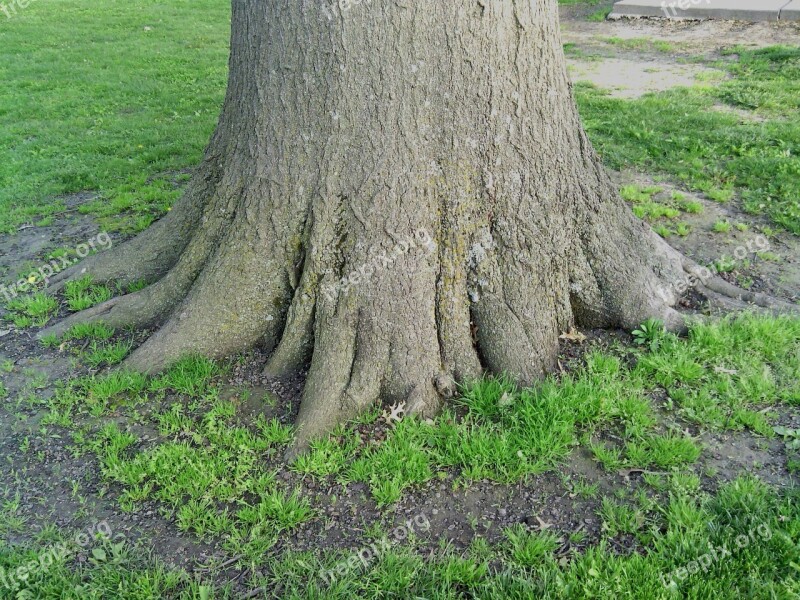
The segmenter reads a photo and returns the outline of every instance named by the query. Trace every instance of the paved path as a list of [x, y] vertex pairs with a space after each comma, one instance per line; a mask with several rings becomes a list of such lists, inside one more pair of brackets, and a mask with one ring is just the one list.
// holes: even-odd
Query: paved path
[[660, 17], [702, 19], [708, 18], [753, 21], [768, 21], [787, 20], [800, 21], [800, 0], [619, 0], [614, 6], [610, 18], [633, 17]]

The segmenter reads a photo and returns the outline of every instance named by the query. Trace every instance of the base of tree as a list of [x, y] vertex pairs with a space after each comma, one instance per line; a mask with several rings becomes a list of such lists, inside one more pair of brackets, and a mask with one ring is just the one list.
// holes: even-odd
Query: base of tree
[[[151, 285], [65, 319], [42, 334], [61, 334], [74, 323], [102, 321], [114, 327], [157, 327], [155, 333], [129, 356], [123, 367], [152, 374], [189, 353], [221, 358], [259, 345], [272, 352], [265, 372], [278, 377], [309, 366], [298, 426], [297, 448], [377, 401], [404, 402], [407, 414], [433, 415], [458, 383], [489, 373], [506, 373], [528, 384], [556, 367], [559, 335], [573, 328], [634, 328], [648, 318], [659, 318], [672, 331], [684, 329], [686, 320], [676, 311], [680, 284], [700, 270], [632, 215], [609, 179], [583, 131], [566, 74], [555, 2], [479, 3], [454, 0], [412, 10], [410, 6], [360, 7], [336, 25], [309, 17], [307, 2], [234, 2], [229, 88], [217, 129], [185, 195], [165, 218], [136, 238], [55, 277], [52, 292], [80, 274], [121, 284], [144, 280]], [[751, 303], [776, 310], [794, 306], [737, 289], [715, 277], [697, 286], [710, 300], [735, 309]]]

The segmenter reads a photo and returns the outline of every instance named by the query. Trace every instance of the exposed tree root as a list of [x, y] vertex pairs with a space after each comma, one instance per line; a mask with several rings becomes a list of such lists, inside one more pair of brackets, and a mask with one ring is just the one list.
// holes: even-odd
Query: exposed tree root
[[81, 262], [51, 277], [46, 291], [51, 294], [61, 291], [68, 281], [88, 275], [97, 283], [113, 283], [122, 288], [135, 282], [151, 283], [158, 279], [174, 265], [190, 236], [188, 231], [176, 226], [175, 222], [187, 217], [184, 211], [178, 210], [170, 213], [138, 236], [113, 249], [90, 256]]
[[185, 287], [173, 285], [175, 279], [169, 275], [154, 285], [134, 293], [112, 299], [96, 306], [72, 315], [39, 332], [38, 338], [53, 335], [60, 336], [67, 332], [73, 325], [80, 323], [92, 323], [101, 322], [116, 329], [131, 328], [146, 328], [157, 324], [169, 314], [185, 294]]
[[230, 356], [260, 344], [272, 350], [280, 339], [292, 293], [290, 265], [297, 263], [301, 248], [284, 245], [284, 238], [262, 224], [270, 222], [263, 213], [270, 206], [260, 198], [251, 202], [246, 194], [242, 208], [235, 211], [232, 221], [227, 225], [218, 222], [214, 226], [215, 232], [210, 235], [200, 232], [194, 237], [201, 240], [196, 255], [190, 261], [189, 275], [180, 282], [191, 286], [188, 292], [174, 308], [166, 322], [123, 363], [123, 367], [149, 373], [159, 371], [187, 354], [199, 354], [215, 358]]
[[97, 283], [114, 283], [120, 290], [133, 283], [143, 282], [149, 284], [161, 278], [177, 263], [196, 230], [208, 198], [211, 198], [218, 184], [219, 174], [215, 166], [216, 161], [209, 156], [199, 168], [199, 174], [193, 178], [182, 197], [165, 216], [139, 235], [116, 247], [89, 257], [78, 264], [59, 273], [50, 278], [47, 293], [54, 294], [62, 290], [66, 282], [88, 275]]
[[722, 307], [733, 310], [750, 308], [754, 306], [766, 309], [776, 314], [783, 313], [796, 313], [800, 311], [800, 307], [796, 305], [762, 293], [747, 291], [731, 284], [717, 276], [709, 276], [709, 271], [688, 259], [684, 258], [683, 265], [686, 273], [697, 280], [697, 289], [711, 300], [719, 303]]

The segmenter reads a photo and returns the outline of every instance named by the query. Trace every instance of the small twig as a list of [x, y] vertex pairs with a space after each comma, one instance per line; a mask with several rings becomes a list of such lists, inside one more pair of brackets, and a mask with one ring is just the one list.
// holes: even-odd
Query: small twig
[[[240, 554], [216, 566], [215, 570], [223, 569], [241, 560], [245, 556]], [[203, 566], [196, 570], [202, 572], [209, 572], [212, 570], [210, 566]]]
[[255, 589], [243, 596], [241, 596], [242, 600], [247, 600], [267, 591], [266, 585]]
[[234, 577], [227, 582], [227, 585], [231, 585], [237, 581], [248, 572], [251, 570], [248, 568], [241, 571]]

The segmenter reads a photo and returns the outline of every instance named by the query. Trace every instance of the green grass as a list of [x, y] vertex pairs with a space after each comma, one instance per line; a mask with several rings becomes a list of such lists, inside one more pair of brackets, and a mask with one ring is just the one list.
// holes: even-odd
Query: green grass
[[726, 233], [730, 232], [732, 226], [731, 226], [730, 222], [726, 221], [716, 221], [713, 226], [713, 231], [716, 233]]
[[178, 393], [184, 394], [188, 396], [201, 396], [209, 391], [212, 380], [220, 371], [217, 365], [212, 361], [200, 356], [188, 356], [175, 364], [161, 376], [153, 380], [150, 388], [155, 391], [171, 389]]
[[[18, 296], [6, 302], [6, 308], [10, 311], [6, 318], [12, 321], [17, 327], [24, 328], [45, 326], [57, 312], [59, 304], [57, 299], [42, 292], [38, 292], [31, 294]], [[109, 287], [104, 285], [93, 285], [91, 278], [87, 276], [81, 279], [68, 282], [65, 287], [65, 296], [68, 308], [72, 311], [80, 311], [110, 299], [114, 295]], [[55, 340], [46, 340], [45, 345], [52, 346]]]
[[10, 311], [6, 318], [14, 323], [18, 327], [22, 328], [31, 327], [40, 327], [46, 324], [56, 314], [58, 307], [58, 303], [56, 299], [42, 292], [29, 295], [17, 297], [6, 303], [6, 308]]
[[600, 22], [605, 21], [611, 12], [611, 9], [601, 9], [592, 13], [587, 16], [587, 20], [591, 22]]
[[659, 40], [652, 40], [649, 38], [623, 38], [614, 36], [614, 37], [601, 38], [605, 43], [626, 50], [645, 50], [668, 53], [675, 51], [675, 45], [665, 41]]
[[638, 217], [649, 222], [656, 233], [666, 238], [672, 235], [687, 236], [692, 229], [685, 223], [676, 220], [684, 214], [694, 214], [702, 212], [703, 206], [700, 202], [687, 200], [685, 196], [679, 192], [665, 193], [662, 187], [652, 186], [626, 185], [619, 190], [623, 199], [631, 203], [634, 214]]
[[[213, 128], [224, 93], [229, 25], [229, 5], [219, 0], [175, 0], [164, 5], [149, 0], [123, 5], [107, 1], [61, 0], [56, 4], [34, 3], [0, 29], [0, 69], [5, 80], [15, 83], [0, 89], [0, 231], [10, 232], [25, 222], [35, 222], [64, 210], [58, 196], [85, 191], [98, 192], [101, 197], [80, 209], [99, 218], [105, 230], [139, 231], [165, 212], [179, 194], [186, 177], [178, 173], [196, 165]], [[765, 214], [795, 233], [800, 232], [800, 160], [792, 150], [800, 140], [798, 112], [800, 49], [792, 46], [752, 50], [732, 49], [718, 67], [729, 71], [731, 78], [711, 88], [665, 92], [634, 100], [613, 99], [585, 85], [577, 86], [581, 112], [592, 140], [610, 166], [666, 172], [714, 199], [725, 202], [738, 193], [748, 211]], [[769, 116], [767, 123], [741, 123], [738, 117], [711, 109], [717, 101]], [[643, 41], [612, 39], [612, 43], [641, 45]], [[596, 3], [566, 0], [561, 4]]]
[[63, 339], [67, 341], [74, 340], [86, 340], [105, 341], [110, 339], [115, 333], [114, 329], [102, 323], [94, 322], [92, 323], [79, 323], [72, 326], [64, 335]]
[[118, 370], [106, 374], [81, 377], [62, 384], [56, 389], [56, 393], [47, 401], [48, 412], [43, 422], [56, 424], [67, 427], [72, 426], [72, 420], [78, 410], [87, 411], [95, 416], [103, 415], [110, 409], [112, 402], [116, 402], [122, 395], [128, 395], [136, 398], [147, 389], [148, 381], [144, 375], [138, 373], [122, 370]]
[[551, 532], [530, 532], [522, 524], [504, 530], [504, 534], [508, 541], [507, 552], [512, 562], [522, 567], [535, 567], [541, 565], [560, 545], [559, 537]]
[[[250, 560], [259, 560], [277, 541], [281, 532], [292, 529], [314, 516], [308, 499], [301, 497], [296, 490], [288, 490], [276, 481], [275, 474], [268, 469], [263, 457], [281, 447], [274, 439], [243, 427], [225, 426], [225, 420], [233, 415], [232, 406], [216, 400], [198, 425], [186, 419], [187, 428], [181, 427], [180, 433], [190, 436], [188, 440], [162, 443], [156, 447], [131, 456], [128, 450], [138, 442], [135, 437], [122, 431], [113, 424], [108, 426], [93, 440], [92, 445], [99, 457], [104, 476], [125, 486], [119, 501], [124, 509], [133, 510], [137, 503], [150, 499], [161, 501], [175, 512], [178, 528], [206, 539], [220, 538], [225, 540], [223, 545], [233, 553], [245, 553]], [[180, 404], [174, 404], [170, 418], [163, 419], [162, 432], [174, 431], [170, 427], [181, 415]], [[234, 509], [220, 508], [225, 505], [237, 505]]]
[[93, 285], [91, 276], [85, 276], [85, 277], [67, 282], [65, 286], [65, 296], [69, 309], [76, 312], [86, 309], [111, 299], [113, 294], [109, 287], [105, 285]]
[[89, 367], [95, 369], [102, 366], [112, 366], [120, 363], [125, 358], [132, 348], [132, 341], [121, 341], [113, 343], [104, 343], [93, 340], [85, 351], [80, 352], [81, 361]]
[[[366, 570], [357, 569], [335, 579], [327, 587], [319, 575], [348, 557], [334, 554], [291, 553], [272, 565], [271, 574], [261, 582], [269, 588], [279, 585], [283, 598], [376, 598], [397, 597], [453, 599], [466, 597], [486, 599], [517, 598], [565, 599], [570, 598], [644, 598], [662, 600], [678, 597], [718, 599], [737, 598], [793, 598], [800, 590], [796, 565], [800, 555], [796, 543], [800, 528], [800, 516], [796, 492], [780, 493], [753, 479], [743, 478], [723, 487], [716, 496], [672, 493], [659, 505], [651, 501], [639, 508], [604, 501], [602, 513], [608, 533], [631, 534], [649, 538], [649, 549], [643, 553], [619, 554], [605, 541], [562, 559], [555, 552], [567, 535], [558, 531], [532, 532], [520, 525], [505, 531], [505, 541], [493, 546], [478, 536], [466, 553], [445, 549], [431, 555], [415, 551], [414, 545], [393, 547], [379, 556]], [[731, 556], [722, 555], [722, 546]]]
[[[406, 491], [452, 471], [461, 485], [488, 480], [503, 484], [515, 483], [556, 468], [579, 445], [588, 439], [597, 461], [610, 471], [627, 468], [668, 470], [694, 464], [703, 448], [678, 425], [660, 424], [649, 394], [661, 388], [668, 395], [667, 411], [708, 429], [749, 429], [763, 436], [772, 436], [769, 408], [780, 403], [800, 403], [800, 320], [746, 315], [737, 318], [692, 326], [688, 340], [666, 333], [656, 321], [643, 324], [635, 334], [642, 350], [634, 351], [635, 366], [627, 366], [623, 356], [591, 350], [584, 365], [559, 378], [550, 378], [531, 388], [519, 389], [506, 378], [488, 378], [467, 387], [455, 404], [430, 423], [406, 418], [387, 430], [383, 441], [365, 442], [359, 438], [355, 424], [339, 427], [330, 437], [313, 442], [311, 450], [290, 467], [296, 472], [316, 479], [366, 483], [377, 506], [388, 507], [398, 501]], [[106, 476], [123, 485], [125, 506], [132, 508], [136, 502], [153, 497], [176, 509], [188, 499], [212, 504], [191, 504], [181, 518], [183, 525], [206, 536], [221, 527], [243, 544], [249, 539], [239, 514], [230, 513], [221, 523], [196, 525], [195, 512], [214, 512], [213, 508], [242, 500], [244, 494], [266, 494], [278, 490], [288, 498], [293, 492], [276, 486], [266, 466], [291, 439], [291, 428], [263, 419], [246, 427], [238, 423], [236, 405], [219, 399], [215, 382], [220, 369], [205, 359], [189, 357], [161, 376], [149, 381], [125, 372], [82, 379], [64, 387], [50, 401], [50, 422], [68, 422], [83, 410], [96, 415], [108, 414], [121, 402], [163, 402], [176, 393], [183, 401], [170, 400], [154, 417], [164, 442], [139, 455], [126, 452], [137, 440], [115, 445], [102, 435], [95, 448]], [[360, 421], [376, 428], [379, 411], [373, 411]], [[196, 465], [198, 470], [179, 471], [188, 464]], [[177, 434], [187, 441], [166, 441]], [[258, 538], [257, 549], [269, 539]], [[115, 440], [125, 433], [114, 431]]]
[[[730, 72], [731, 78], [714, 87], [682, 89], [646, 95], [636, 100], [616, 99], [589, 85], [583, 84], [576, 86], [579, 108], [590, 138], [609, 166], [616, 169], [631, 167], [644, 171], [669, 174], [690, 188], [720, 202], [728, 201], [737, 193], [745, 209], [756, 214], [765, 214], [790, 231], [800, 234], [800, 155], [793, 150], [800, 144], [800, 113], [797, 109], [800, 90], [800, 47], [774, 47], [757, 50], [735, 49], [739, 60], [732, 56], [715, 66]], [[764, 122], [749, 122], [713, 108], [716, 103], [725, 103], [756, 112], [768, 119]]]
[[757, 110], [769, 114], [790, 116], [800, 108], [800, 47], [789, 47], [777, 46], [754, 51], [748, 51], [741, 47], [726, 49], [723, 54], [730, 58], [739, 58], [727, 66], [734, 78], [722, 84], [719, 94], [720, 99], [734, 106], [750, 110]]
[[173, 181], [186, 179], [178, 173], [197, 164], [213, 129], [224, 93], [227, 65], [230, 2], [218, 0], [173, 0], [166, 3], [150, 0], [122, 3], [107, 0], [56, 0], [32, 3], [8, 21], [4, 15], [0, 35], [0, 72], [7, 83], [0, 90], [0, 232], [11, 232], [24, 222], [34, 222], [65, 209], [58, 196], [86, 191], [99, 193], [101, 198], [81, 208], [99, 218], [105, 230], [139, 231], [165, 212], [179, 193]]
[[[357, 553], [320, 549], [314, 552], [288, 552], [269, 562], [269, 567], [251, 582], [288, 599], [324, 598], [328, 599], [431, 598], [454, 600], [465, 597], [482, 599], [521, 598], [567, 599], [574, 598], [643, 598], [663, 600], [679, 597], [719, 600], [731, 598], [793, 598], [800, 593], [799, 563], [800, 508], [797, 490], [779, 491], [751, 477], [740, 477], [711, 495], [671, 485], [659, 496], [649, 496], [642, 488], [627, 502], [604, 498], [599, 509], [605, 538], [583, 550], [559, 554], [568, 533], [551, 528], [540, 533], [519, 525], [506, 529], [496, 545], [477, 535], [465, 552], [446, 546], [431, 554], [422, 548], [416, 535], [405, 542], [389, 543], [365, 565], [356, 559], [351, 568], [335, 570]], [[33, 569], [24, 586], [30, 598], [117, 598], [127, 600], [232, 598], [229, 588], [212, 589], [212, 582], [199, 583], [181, 571], [168, 569], [125, 543], [98, 540], [87, 549], [73, 548], [47, 569]], [[56, 544], [42, 541], [22, 547], [0, 546], [0, 565], [6, 573], [36, 561]], [[646, 542], [646, 551], [619, 554], [609, 540], [616, 536], [631, 536]]]
[[671, 335], [666, 336], [657, 351], [642, 356], [635, 370], [638, 374], [664, 387], [682, 417], [706, 426], [733, 429], [749, 428], [763, 435], [772, 435], [764, 409], [779, 403], [794, 405], [800, 404], [800, 321], [789, 317], [769, 318], [746, 315], [717, 322], [694, 325], [690, 330], [688, 342]]
[[[210, 587], [194, 580], [185, 572], [169, 568], [123, 541], [94, 540], [84, 548], [73, 539], [60, 535], [60, 539], [14, 547], [0, 542], [0, 595], [4, 598], [31, 599], [80, 598], [117, 598], [129, 600], [182, 599], [190, 600], [210, 598]], [[221, 589], [215, 598], [230, 597]], [[23, 577], [15, 577], [19, 569], [24, 569]]]
[[[203, 358], [187, 357], [156, 379], [122, 371], [79, 379], [62, 387], [49, 401], [51, 411], [42, 424], [68, 425], [83, 414], [107, 417], [99, 428], [76, 431], [72, 437], [79, 451], [95, 454], [103, 479], [112, 484], [122, 510], [135, 511], [145, 503], [153, 503], [186, 534], [216, 544], [250, 564], [268, 567], [253, 585], [281, 585], [281, 597], [383, 597], [412, 593], [420, 597], [457, 598], [462, 594], [483, 598], [528, 597], [560, 598], [625, 596], [669, 599], [679, 592], [692, 597], [789, 597], [800, 589], [792, 563], [797, 563], [800, 520], [794, 491], [783, 498], [754, 479], [739, 479], [711, 497], [700, 490], [700, 478], [688, 468], [699, 458], [703, 447], [685, 432], [684, 419], [707, 429], [750, 429], [763, 436], [773, 436], [769, 406], [800, 403], [800, 319], [743, 315], [738, 318], [692, 325], [688, 339], [667, 334], [657, 321], [648, 321], [636, 330], [637, 349], [587, 353], [584, 366], [522, 390], [505, 378], [484, 379], [464, 388], [456, 404], [431, 423], [408, 418], [391, 426], [379, 425], [379, 409], [321, 439], [290, 469], [327, 487], [365, 482], [376, 505], [388, 509], [412, 489], [441, 476], [461, 488], [479, 480], [511, 485], [560, 466], [574, 448], [587, 442], [599, 463], [614, 473], [623, 468], [645, 469], [642, 486], [625, 489], [596, 501], [603, 534], [587, 546], [582, 535], [554, 530], [533, 531], [521, 525], [508, 528], [495, 546], [478, 536], [467, 554], [444, 548], [422, 560], [415, 535], [405, 544], [395, 543], [366, 567], [350, 570], [326, 584], [321, 575], [349, 557], [341, 551], [296, 554], [276, 551], [279, 539], [318, 517], [317, 497], [305, 495], [277, 475], [293, 430], [274, 419], [240, 420], [236, 403], [219, 398], [218, 385], [223, 369]], [[771, 536], [754, 539], [723, 561], [712, 562], [703, 576], [681, 571], [694, 561], [705, 561], [709, 546], [733, 545], [737, 536], [756, 531], [767, 526]], [[120, 412], [145, 402], [152, 411], [147, 418], [158, 430], [160, 438], [144, 443], [118, 419]], [[589, 502], [599, 494], [598, 486], [578, 478], [567, 487]], [[657, 416], [650, 393], [657, 389], [667, 393], [667, 419]], [[567, 537], [583, 544], [584, 551], [559, 554]], [[645, 550], [621, 555], [614, 549], [632, 542]], [[356, 428], [365, 425], [380, 435], [364, 440]], [[71, 566], [50, 586], [66, 585]], [[79, 567], [82, 579], [93, 582], [94, 575]], [[133, 576], [122, 564], [117, 577]], [[185, 580], [173, 574], [178, 590]], [[782, 432], [791, 445], [793, 432]]]

